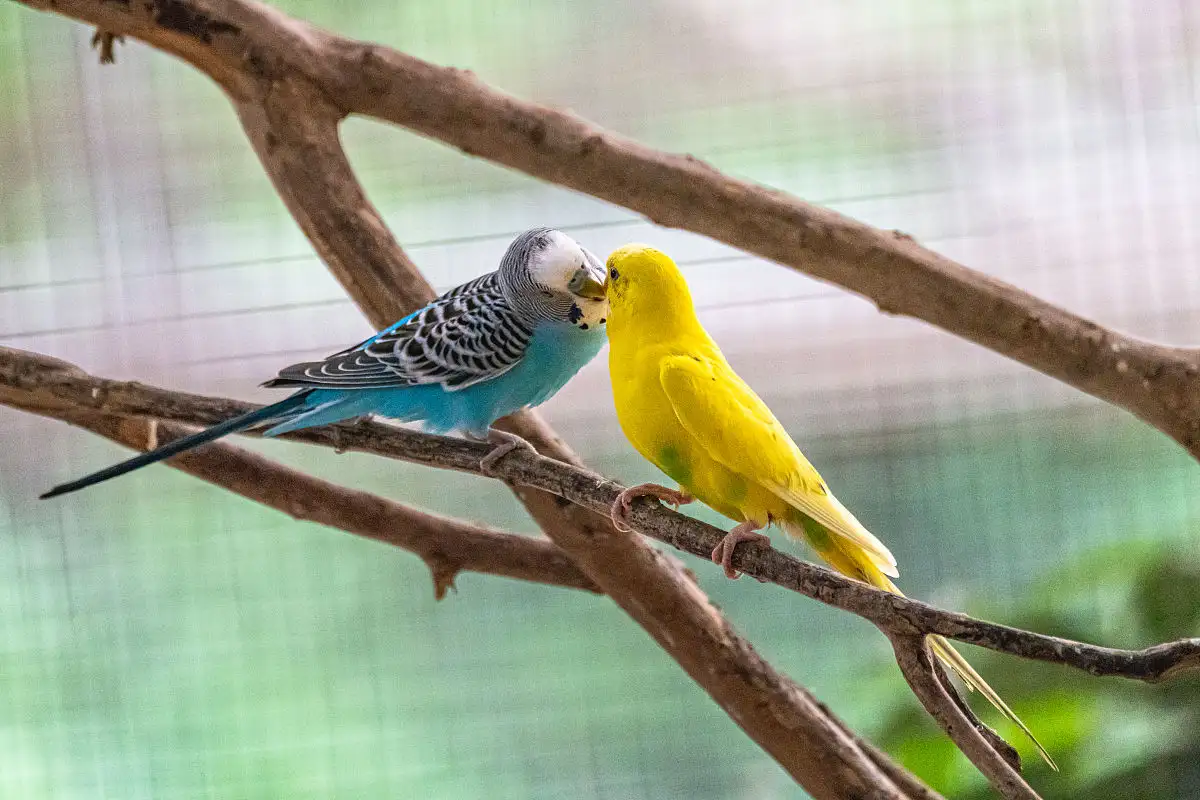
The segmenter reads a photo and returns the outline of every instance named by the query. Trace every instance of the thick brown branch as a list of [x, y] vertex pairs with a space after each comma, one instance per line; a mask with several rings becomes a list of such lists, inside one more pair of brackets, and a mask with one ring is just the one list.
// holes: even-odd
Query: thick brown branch
[[[369, 493], [344, 487], [306, 474], [228, 443], [216, 443], [174, 457], [165, 463], [181, 471], [303, 521], [314, 522], [408, 550], [419, 556], [431, 570], [436, 597], [441, 600], [459, 572], [471, 571], [595, 592], [600, 591], [558, 547], [547, 541], [512, 534], [423, 511]], [[145, 419], [107, 416], [91, 412], [61, 413], [56, 417], [138, 451], [166, 443], [187, 433], [181, 425]]]
[[930, 652], [926, 638], [922, 636], [892, 636], [892, 642], [898, 665], [907, 682], [924, 707], [962, 751], [1004, 797], [1010, 800], [1040, 800], [1039, 796], [1023, 779], [1017, 770], [993, 746], [963, 710], [939, 677], [939, 670]]
[[837, 717], [832, 715], [821, 703], [822, 708], [837, 722], [847, 736], [851, 737], [876, 766], [883, 771], [910, 800], [946, 800], [943, 796], [923, 783], [913, 774], [895, 762], [892, 758], [869, 741], [864, 739], [850, 729]]
[[1125, 409], [1167, 433], [1196, 456], [1200, 456], [1200, 356], [1196, 350], [1160, 346], [1120, 334], [925, 249], [907, 235], [876, 229], [786, 194], [729, 177], [691, 157], [663, 153], [597, 127], [568, 112], [524, 102], [488, 87], [468, 72], [440, 67], [387, 48], [337, 37], [247, 0], [177, 0], [119, 4], [102, 0], [18, 0], [27, 5], [66, 14], [118, 34], [129, 34], [190, 61], [223, 84], [235, 98], [257, 98], [262, 86], [302, 76], [336, 114], [358, 113], [397, 123], [467, 152], [624, 206], [663, 224], [701, 233], [869, 297], [885, 312], [914, 316], [1005, 355]]
[[[1200, 670], [1200, 638], [1179, 640], [1138, 650], [1113, 649], [1026, 631], [935, 608], [919, 601], [887, 593], [772, 549], [748, 546], [739, 548], [732, 562], [738, 570], [867, 619], [891, 635], [906, 636], [934, 634], [1029, 659], [1070, 666], [1097, 676], [1114, 676], [1153, 682]], [[95, 378], [60, 360], [0, 347], [0, 403], [52, 416], [81, 409], [110, 414], [161, 418], [194, 425], [209, 425], [254, 408], [253, 404], [175, 392], [142, 385]], [[479, 474], [478, 461], [488, 450], [488, 446], [455, 438], [433, 436], [377, 423], [362, 423], [300, 432], [286, 438], [332, 447], [340, 447], [432, 466]], [[607, 510], [622, 487], [591, 472], [532, 454], [516, 452], [496, 464], [496, 476], [512, 483], [533, 486], [595, 511]], [[646, 500], [635, 503], [630, 519], [640, 531], [678, 549], [706, 559], [724, 531]]]
[[354, 176], [338, 137], [338, 124], [344, 115], [306, 81], [281, 79], [262, 86], [263, 95], [234, 103], [249, 139], [280, 196], [325, 263], [376, 329], [384, 328], [427, 303], [436, 294], [393, 237]]

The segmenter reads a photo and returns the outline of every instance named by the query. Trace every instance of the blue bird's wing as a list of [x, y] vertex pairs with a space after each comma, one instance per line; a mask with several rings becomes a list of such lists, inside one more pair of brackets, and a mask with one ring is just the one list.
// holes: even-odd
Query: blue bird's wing
[[444, 294], [419, 311], [352, 348], [337, 353], [322, 361], [296, 364], [281, 371], [278, 377], [263, 385], [274, 387], [300, 387], [350, 390], [406, 387], [427, 384], [440, 384], [448, 391], [454, 391], [501, 376], [522, 360], [532, 335], [532, 328], [519, 317], [505, 299], [494, 272]]

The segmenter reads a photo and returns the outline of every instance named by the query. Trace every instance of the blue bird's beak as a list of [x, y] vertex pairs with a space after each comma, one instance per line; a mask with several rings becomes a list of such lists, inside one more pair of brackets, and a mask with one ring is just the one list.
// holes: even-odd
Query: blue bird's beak
[[586, 267], [580, 267], [573, 275], [568, 284], [568, 288], [571, 293], [579, 297], [594, 300], [602, 300], [606, 298], [606, 287], [603, 273], [597, 276]]

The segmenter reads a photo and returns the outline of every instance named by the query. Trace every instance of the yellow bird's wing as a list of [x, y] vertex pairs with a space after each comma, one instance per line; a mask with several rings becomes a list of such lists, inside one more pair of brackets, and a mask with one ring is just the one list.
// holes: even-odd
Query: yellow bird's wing
[[758, 483], [832, 532], [854, 542], [881, 572], [894, 578], [898, 575], [895, 558], [879, 539], [872, 534], [834, 497], [817, 471], [804, 456], [764, 402], [726, 364], [698, 356], [677, 355], [665, 357], [660, 365], [660, 380], [676, 416], [687, 432], [700, 442], [710, 456], [726, 467]]

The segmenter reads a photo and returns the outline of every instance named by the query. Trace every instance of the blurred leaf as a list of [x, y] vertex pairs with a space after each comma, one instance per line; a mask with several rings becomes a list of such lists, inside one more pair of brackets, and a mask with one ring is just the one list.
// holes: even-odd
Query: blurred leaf
[[1134, 602], [1141, 621], [1151, 638], [1162, 641], [1197, 635], [1200, 631], [1200, 561], [1178, 547], [1167, 547], [1142, 568], [1135, 592]]

